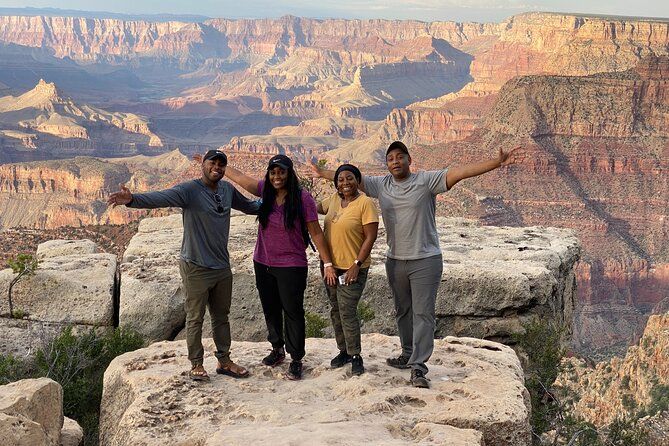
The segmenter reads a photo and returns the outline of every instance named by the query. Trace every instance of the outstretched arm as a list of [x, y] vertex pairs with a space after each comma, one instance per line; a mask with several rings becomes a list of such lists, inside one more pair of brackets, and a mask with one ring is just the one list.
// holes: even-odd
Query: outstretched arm
[[258, 188], [258, 180], [252, 177], [229, 165], [227, 165], [225, 175], [230, 179], [236, 183], [244, 189], [250, 193], [256, 196], [260, 196], [260, 192]]
[[509, 151], [504, 151], [501, 147], [498, 157], [482, 162], [470, 164], [463, 166], [450, 168], [447, 172], [445, 181], [448, 189], [450, 189], [461, 180], [468, 178], [477, 176], [495, 169], [499, 167], [518, 163], [522, 161], [524, 157], [524, 153], [519, 146]]
[[188, 190], [181, 185], [177, 185], [169, 189], [159, 191], [136, 194], [132, 194], [128, 188], [121, 184], [119, 191], [110, 195], [107, 201], [108, 205], [116, 206], [121, 205], [125, 205], [132, 208], [149, 209], [172, 207], [186, 208], [188, 205]]

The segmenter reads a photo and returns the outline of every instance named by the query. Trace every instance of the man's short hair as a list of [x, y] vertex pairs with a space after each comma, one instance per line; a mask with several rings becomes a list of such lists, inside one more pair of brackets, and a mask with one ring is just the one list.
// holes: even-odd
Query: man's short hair
[[400, 141], [393, 141], [389, 146], [386, 152], [386, 156], [393, 150], [399, 150], [403, 152], [408, 155], [409, 155], [409, 153], [408, 149], [405, 144]]

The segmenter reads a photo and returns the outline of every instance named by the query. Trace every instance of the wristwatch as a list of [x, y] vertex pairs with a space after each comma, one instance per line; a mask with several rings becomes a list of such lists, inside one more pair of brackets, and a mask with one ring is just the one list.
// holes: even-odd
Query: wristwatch
[[355, 259], [354, 262], [354, 264], [358, 266], [359, 267], [361, 266], [363, 262], [362, 262], [357, 259]]

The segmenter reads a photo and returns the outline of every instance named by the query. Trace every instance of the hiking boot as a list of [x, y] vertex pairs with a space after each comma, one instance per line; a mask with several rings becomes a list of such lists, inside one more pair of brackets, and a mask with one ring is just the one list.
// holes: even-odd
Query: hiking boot
[[359, 355], [353, 355], [351, 358], [352, 368], [351, 370], [353, 375], [359, 376], [360, 375], [364, 373], [363, 358]]
[[289, 367], [286, 377], [291, 380], [300, 380], [302, 377], [303, 366], [301, 360], [292, 360]]
[[425, 376], [424, 372], [418, 369], [412, 369], [411, 376], [411, 383], [414, 387], [421, 388], [429, 388], [429, 380]]
[[273, 367], [282, 363], [285, 358], [285, 352], [284, 348], [275, 348], [271, 350], [269, 355], [262, 359], [262, 364]]
[[386, 361], [387, 365], [388, 365], [395, 368], [402, 369], [407, 369], [411, 367], [408, 364], [409, 358], [408, 356], [400, 355], [399, 357], [395, 358], [387, 358]]
[[352, 356], [348, 355], [345, 351], [340, 351], [340, 353], [335, 357], [331, 360], [330, 364], [332, 368], [339, 368], [350, 362], [351, 362]]

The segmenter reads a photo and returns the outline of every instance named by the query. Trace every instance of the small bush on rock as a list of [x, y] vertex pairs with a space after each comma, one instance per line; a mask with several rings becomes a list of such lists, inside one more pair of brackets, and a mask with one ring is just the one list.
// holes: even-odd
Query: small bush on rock
[[144, 342], [140, 335], [126, 328], [119, 328], [101, 335], [93, 329], [76, 335], [71, 327], [67, 327], [56, 337], [41, 348], [35, 355], [35, 375], [48, 377], [60, 383], [64, 392], [64, 415], [77, 420], [85, 432], [84, 444], [97, 445], [98, 433], [99, 411], [102, 394], [104, 372], [112, 360], [119, 355], [142, 347]]
[[322, 338], [325, 336], [324, 331], [327, 325], [326, 319], [316, 313], [306, 312], [305, 316], [306, 330], [306, 337], [317, 338]]

